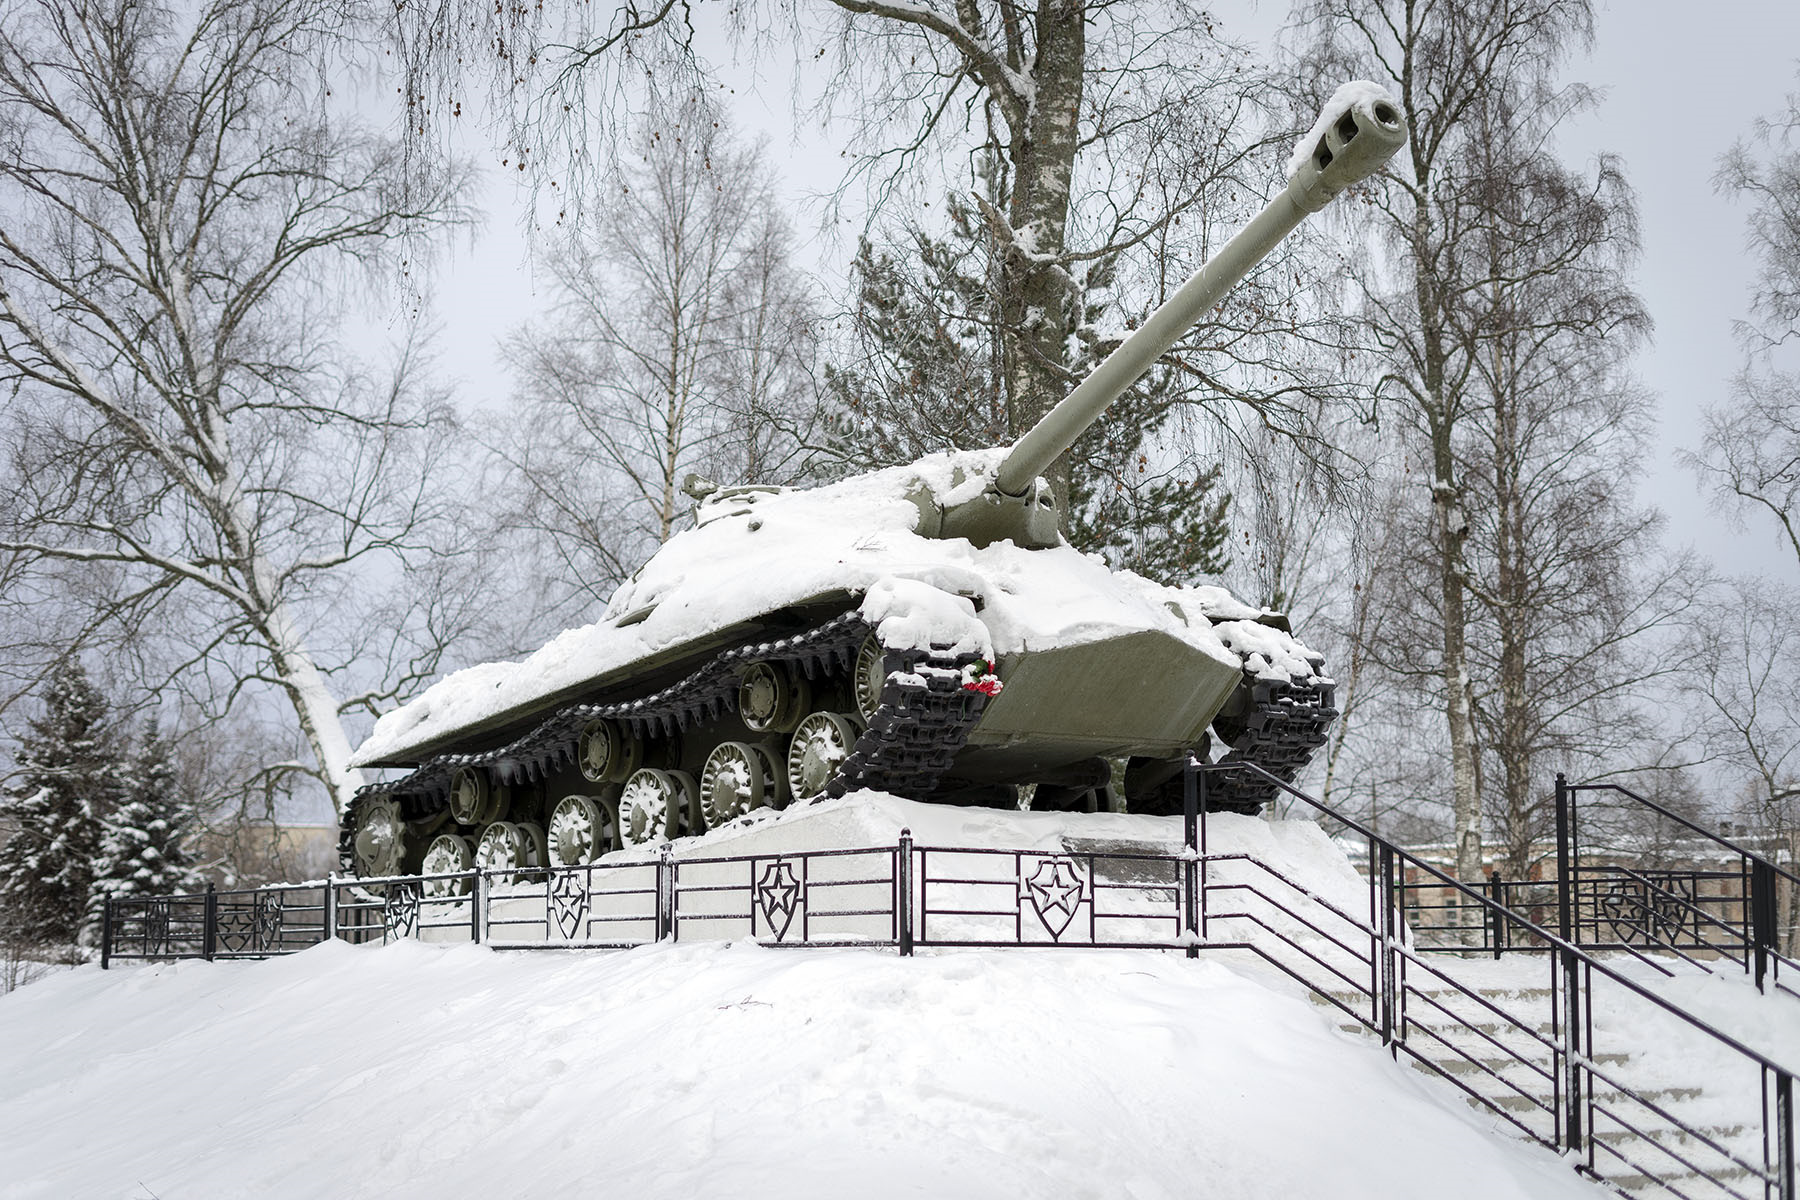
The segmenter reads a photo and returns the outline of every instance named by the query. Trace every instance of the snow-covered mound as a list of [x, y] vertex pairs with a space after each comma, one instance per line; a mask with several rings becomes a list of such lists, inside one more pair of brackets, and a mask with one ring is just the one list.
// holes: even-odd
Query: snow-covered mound
[[920, 496], [948, 504], [980, 494], [1004, 450], [935, 454], [910, 465], [862, 475], [816, 489], [724, 495], [704, 504], [696, 527], [676, 535], [614, 595], [600, 621], [565, 632], [520, 662], [486, 664], [453, 673], [411, 702], [382, 716], [353, 759], [356, 766], [400, 760], [448, 735], [618, 673], [645, 657], [796, 603], [843, 591], [863, 596], [863, 612], [892, 645], [952, 644], [987, 656], [1079, 644], [1134, 630], [1163, 631], [1234, 667], [1248, 654], [1259, 653], [1288, 674], [1303, 677], [1311, 670], [1288, 638], [1255, 623], [1256, 612], [1219, 587], [1168, 588], [1129, 573], [1111, 572], [1101, 560], [1066, 547], [1023, 551], [1010, 541], [979, 549], [966, 540], [920, 537]]
[[382, 948], [329, 944], [284, 960], [72, 971], [0, 1000], [0, 1193], [17, 1200], [163, 1197], [187, 1200], [558, 1195], [652, 1198], [1131, 1197], [1538, 1198], [1595, 1196], [1556, 1158], [1509, 1142], [1370, 1047], [1334, 1032], [1312, 1007], [1202, 959], [1120, 952], [969, 952], [904, 959], [890, 953], [661, 945], [619, 954], [532, 954], [402, 943]]

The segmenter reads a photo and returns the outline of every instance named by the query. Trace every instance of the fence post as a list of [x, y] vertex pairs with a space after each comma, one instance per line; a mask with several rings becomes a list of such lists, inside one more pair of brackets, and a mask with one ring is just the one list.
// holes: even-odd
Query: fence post
[[1503, 887], [1500, 872], [1496, 868], [1490, 871], [1488, 882], [1488, 894], [1492, 905], [1487, 914], [1488, 922], [1492, 929], [1491, 940], [1493, 958], [1499, 961], [1505, 948], [1504, 940], [1507, 935], [1506, 923], [1502, 911], [1505, 907]]
[[1793, 1075], [1778, 1068], [1776, 1075], [1776, 1094], [1775, 1099], [1776, 1121], [1774, 1153], [1775, 1157], [1777, 1195], [1780, 1200], [1797, 1200], [1793, 1115]]
[[656, 934], [658, 942], [664, 939], [676, 940], [674, 868], [672, 844], [666, 842], [661, 845], [656, 870], [657, 909]]
[[113, 925], [114, 899], [110, 895], [103, 900], [101, 949], [101, 970], [109, 969], [113, 938]]
[[1198, 869], [1200, 809], [1198, 769], [1191, 757], [1185, 765], [1183, 786], [1184, 820], [1184, 843], [1187, 853], [1183, 861], [1183, 890], [1184, 896], [1183, 915], [1184, 929], [1188, 942], [1185, 953], [1188, 958], [1197, 958], [1199, 950], [1199, 873]]
[[1379, 843], [1377, 865], [1379, 902], [1381, 909], [1378, 928], [1380, 932], [1380, 962], [1378, 974], [1378, 1001], [1381, 1042], [1397, 1055], [1396, 1026], [1396, 988], [1393, 945], [1395, 934], [1396, 890], [1394, 848], [1384, 841]]
[[483, 888], [483, 874], [480, 866], [471, 869], [470, 912], [470, 934], [472, 943], [478, 945], [483, 942], [485, 892]]
[[1574, 944], [1573, 927], [1573, 886], [1570, 837], [1569, 789], [1564, 774], [1559, 772], [1555, 778], [1555, 813], [1557, 848], [1558, 933], [1563, 941]]
[[1196, 771], [1200, 861], [1198, 875], [1199, 934], [1202, 942], [1206, 942], [1210, 936], [1208, 917], [1209, 851], [1209, 829], [1207, 817], [1209, 803], [1210, 777], [1204, 763], [1197, 763]]
[[216, 955], [217, 911], [216, 884], [209, 880], [206, 890], [203, 911], [202, 952], [205, 960], [212, 961]]
[[898, 948], [900, 956], [911, 956], [913, 952], [914, 925], [913, 920], [913, 838], [909, 828], [903, 828], [900, 833], [897, 847], [896, 874], [898, 894], [896, 898], [896, 917], [898, 924]]
[[1584, 1124], [1582, 1117], [1581, 1061], [1584, 1056], [1582, 1010], [1582, 966], [1572, 946], [1557, 948], [1563, 975], [1563, 1031], [1561, 1061], [1564, 1108], [1563, 1114], [1564, 1150], [1581, 1153], [1585, 1147]]
[[1753, 964], [1755, 983], [1758, 991], [1765, 991], [1771, 952], [1776, 946], [1777, 904], [1776, 899], [1777, 881], [1773, 865], [1758, 857], [1752, 857], [1750, 877], [1750, 934], [1753, 947]]
[[334, 871], [327, 875], [323, 908], [324, 942], [331, 942], [337, 937], [338, 910], [337, 891], [337, 878]]

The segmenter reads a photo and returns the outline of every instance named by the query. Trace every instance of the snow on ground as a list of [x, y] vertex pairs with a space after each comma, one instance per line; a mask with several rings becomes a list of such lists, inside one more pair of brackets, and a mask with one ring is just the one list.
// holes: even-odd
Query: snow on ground
[[[1572, 1197], [1596, 1195], [1555, 1158], [1518, 1144], [1364, 1042], [1345, 1036], [1291, 987], [1180, 954], [1083, 950], [969, 951], [901, 958], [891, 951], [765, 949], [742, 943], [663, 944], [622, 953], [521, 952], [406, 942], [387, 947], [324, 946], [272, 962], [82, 968], [0, 999], [0, 1196], [25, 1198], [436, 1197], [553, 1193], [642, 1197], [1177, 1197]], [[1059, 850], [1072, 844], [1177, 844], [1180, 820], [1115, 814], [1018, 813], [933, 806], [867, 793], [743, 819], [678, 847], [687, 856], [889, 844], [906, 827], [922, 845]], [[1255, 854], [1314, 891], [1348, 902], [1366, 892], [1340, 851], [1312, 824], [1213, 816], [1212, 849]]]
[[873, 951], [785, 951], [742, 945], [661, 945], [620, 953], [523, 953], [402, 943], [382, 948], [328, 944], [280, 961], [75, 970], [0, 999], [0, 1194], [15, 1198], [440, 1197], [567, 1194], [642, 1197], [1046, 1197], [1358, 1197], [1569, 1198], [1598, 1195], [1551, 1156], [1504, 1140], [1479, 1117], [1456, 1111], [1375, 1050], [1334, 1032], [1313, 1008], [1208, 961], [1138, 951], [962, 952], [908, 959]]

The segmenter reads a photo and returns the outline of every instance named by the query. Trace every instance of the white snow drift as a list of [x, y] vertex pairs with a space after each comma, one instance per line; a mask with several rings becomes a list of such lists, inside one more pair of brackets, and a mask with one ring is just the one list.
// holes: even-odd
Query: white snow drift
[[1431, 1096], [1375, 1050], [1335, 1032], [1309, 1007], [1211, 963], [1171, 955], [1093, 951], [960, 953], [905, 959], [886, 953], [660, 945], [620, 954], [530, 954], [400, 943], [383, 949], [330, 944], [284, 960], [76, 971], [0, 1000], [0, 1193], [17, 1198], [278, 1198], [539, 1196], [873, 1198], [1330, 1197], [1570, 1198], [1594, 1194], [1553, 1157], [1512, 1144]]
[[[903, 959], [890, 950], [794, 950], [715, 942], [656, 945], [622, 953], [509, 951], [405, 942], [383, 948], [328, 944], [283, 960], [78, 969], [0, 998], [0, 1195], [18, 1200], [294, 1200], [348, 1197], [616, 1196], [644, 1200], [936, 1197], [1047, 1200], [1192, 1197], [1551, 1200], [1596, 1195], [1553, 1156], [1520, 1145], [1299, 998], [1217, 961], [1151, 951], [1034, 950], [946, 952]], [[736, 822], [681, 846], [684, 854], [789, 852], [819, 846], [886, 844], [905, 825], [925, 844], [1058, 850], [1073, 839], [1165, 844], [1178, 838], [1179, 820], [1115, 814], [1033, 814], [934, 806], [866, 793]], [[1336, 847], [1311, 823], [1214, 817], [1213, 848], [1257, 855], [1312, 892], [1350, 903], [1366, 892]]]

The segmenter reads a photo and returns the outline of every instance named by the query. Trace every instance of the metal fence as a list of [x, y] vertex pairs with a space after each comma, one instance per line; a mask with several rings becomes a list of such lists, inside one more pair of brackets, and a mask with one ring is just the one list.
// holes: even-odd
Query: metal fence
[[[1548, 952], [1552, 947], [1523, 926], [1554, 928], [1561, 939], [1587, 950], [1623, 954], [1666, 974], [1676, 962], [1710, 973], [1732, 966], [1750, 976], [1761, 990], [1779, 990], [1800, 998], [1800, 964], [1783, 952], [1790, 934], [1780, 916], [1800, 906], [1800, 875], [1617, 784], [1575, 785], [1559, 775], [1556, 781], [1556, 847], [1545, 879], [1502, 879], [1497, 872], [1476, 887], [1491, 904], [1472, 910], [1460, 884], [1452, 886], [1441, 872], [1410, 869], [1400, 883], [1401, 911], [1419, 949], [1465, 953], [1474, 948], [1498, 957], [1511, 952]], [[1642, 866], [1602, 860], [1610, 856], [1584, 844], [1582, 799], [1603, 794], [1628, 819], [1680, 828], [1691, 846], [1717, 866]], [[1524, 919], [1524, 925], [1500, 915], [1501, 911]]]
[[654, 859], [541, 869], [326, 881], [246, 890], [111, 901], [104, 918], [102, 965], [124, 960], [257, 958], [293, 953], [333, 938], [358, 944], [403, 938], [480, 943], [511, 949], [627, 948], [663, 940], [749, 940], [773, 946], [876, 946], [911, 953], [914, 947], [1006, 947], [1040, 945], [1155, 948], [1186, 948], [1183, 870], [1193, 859], [1186, 852], [1005, 850], [920, 846], [904, 830], [894, 846], [755, 855], [676, 858], [667, 846]]

